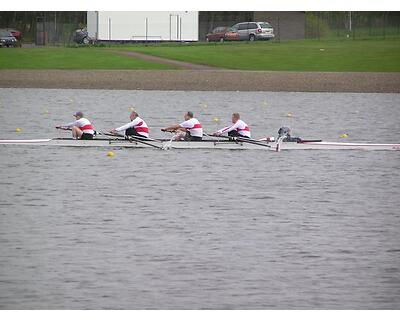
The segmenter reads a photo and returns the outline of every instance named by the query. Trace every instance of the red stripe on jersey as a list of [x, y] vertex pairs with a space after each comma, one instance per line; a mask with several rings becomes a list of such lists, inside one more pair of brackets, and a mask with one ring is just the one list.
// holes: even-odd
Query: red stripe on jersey
[[140, 127], [143, 125], [143, 121], [140, 122], [136, 125], [134, 127], [137, 133], [138, 132], [143, 132], [148, 133], [149, 131], [150, 130], [146, 127]]
[[93, 124], [88, 124], [86, 125], [85, 125], [79, 128], [81, 131], [88, 130], [94, 130], [93, 126], [91, 125]]
[[239, 129], [238, 127], [237, 131], [250, 131], [249, 127], [246, 126], [244, 129]]
[[148, 133], [149, 131], [150, 130], [146, 127], [137, 127], [135, 128], [136, 132], [144, 132]]
[[188, 130], [195, 129], [201, 129], [202, 127], [203, 126], [199, 123], [197, 124], [196, 124], [191, 128]]

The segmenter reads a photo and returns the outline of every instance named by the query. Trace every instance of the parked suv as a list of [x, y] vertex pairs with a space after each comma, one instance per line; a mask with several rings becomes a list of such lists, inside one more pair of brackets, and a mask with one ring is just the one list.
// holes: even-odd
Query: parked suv
[[0, 47], [16, 47], [20, 46], [19, 43], [15, 37], [9, 31], [5, 30], [0, 30]]
[[238, 23], [233, 26], [232, 29], [237, 30], [240, 40], [247, 40], [251, 41], [260, 40], [269, 40], [275, 37], [273, 31], [273, 27], [267, 22], [241, 22], [243, 23]]

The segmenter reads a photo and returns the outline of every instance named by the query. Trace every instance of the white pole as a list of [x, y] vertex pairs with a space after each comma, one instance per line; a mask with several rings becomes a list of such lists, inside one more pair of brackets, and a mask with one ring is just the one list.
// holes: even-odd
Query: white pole
[[111, 18], [109, 18], [109, 40], [111, 40]]
[[351, 33], [352, 29], [352, 15], [350, 10], [349, 12], [349, 30]]
[[148, 19], [146, 16], [145, 21], [145, 40], [148, 41]]
[[171, 29], [172, 31], [171, 22], [171, 14], [169, 14], [169, 38], [170, 42], [172, 40]]
[[182, 17], [179, 18], [180, 25], [179, 29], [180, 31], [179, 32], [179, 37], [181, 42], [182, 40]]

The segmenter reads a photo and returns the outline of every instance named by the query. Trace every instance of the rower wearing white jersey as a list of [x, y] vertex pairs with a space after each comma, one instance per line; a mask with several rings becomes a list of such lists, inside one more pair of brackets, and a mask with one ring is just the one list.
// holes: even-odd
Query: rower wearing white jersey
[[196, 119], [191, 111], [188, 111], [184, 116], [185, 121], [179, 124], [168, 127], [160, 130], [162, 131], [177, 132], [175, 139], [176, 140], [197, 141], [201, 141], [203, 136], [203, 131], [201, 123]]
[[83, 117], [83, 113], [79, 111], [74, 114], [74, 116], [76, 120], [73, 122], [64, 125], [58, 126], [55, 128], [62, 129], [71, 129], [73, 138], [77, 139], [86, 140], [92, 140], [95, 133], [93, 126], [89, 120]]
[[232, 125], [223, 128], [214, 133], [214, 135], [221, 135], [225, 133], [232, 137], [236, 137], [251, 138], [250, 128], [249, 127], [245, 122], [240, 119], [240, 114], [238, 113], [233, 113], [232, 116]]
[[136, 111], [132, 111], [130, 115], [130, 120], [132, 121], [120, 127], [111, 130], [110, 132], [115, 133], [121, 133], [121, 132], [126, 136], [135, 136], [147, 138], [149, 137], [149, 129], [145, 121], [139, 117], [138, 113]]

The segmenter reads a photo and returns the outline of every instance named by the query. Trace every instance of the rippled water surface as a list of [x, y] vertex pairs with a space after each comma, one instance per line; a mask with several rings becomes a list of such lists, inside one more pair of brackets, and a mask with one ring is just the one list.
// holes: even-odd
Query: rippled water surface
[[[10, 146], [0, 146], [0, 309], [78, 309], [82, 308], [165, 309], [226, 308], [230, 309], [359, 308], [398, 308], [400, 304], [400, 152], [374, 151], [286, 151], [279, 153], [265, 151], [147, 150], [114, 150], [115, 158], [107, 158], [107, 149]], [[275, 133], [279, 126], [287, 124], [301, 137], [338, 140], [340, 134], [347, 133], [350, 141], [400, 142], [400, 95], [391, 94], [189, 92], [12, 89], [0, 89], [0, 138], [42, 138], [66, 135], [53, 130], [54, 125], [72, 120], [71, 113], [82, 109], [99, 129], [109, 129], [127, 121], [129, 107], [135, 106], [151, 127], [152, 136], [164, 137], [159, 130], [162, 126], [179, 121], [185, 110], [193, 110], [208, 131], [215, 130], [214, 117], [228, 123], [230, 112], [239, 111], [250, 125], [255, 137]], [[17, 126], [22, 132], [14, 133]]]

